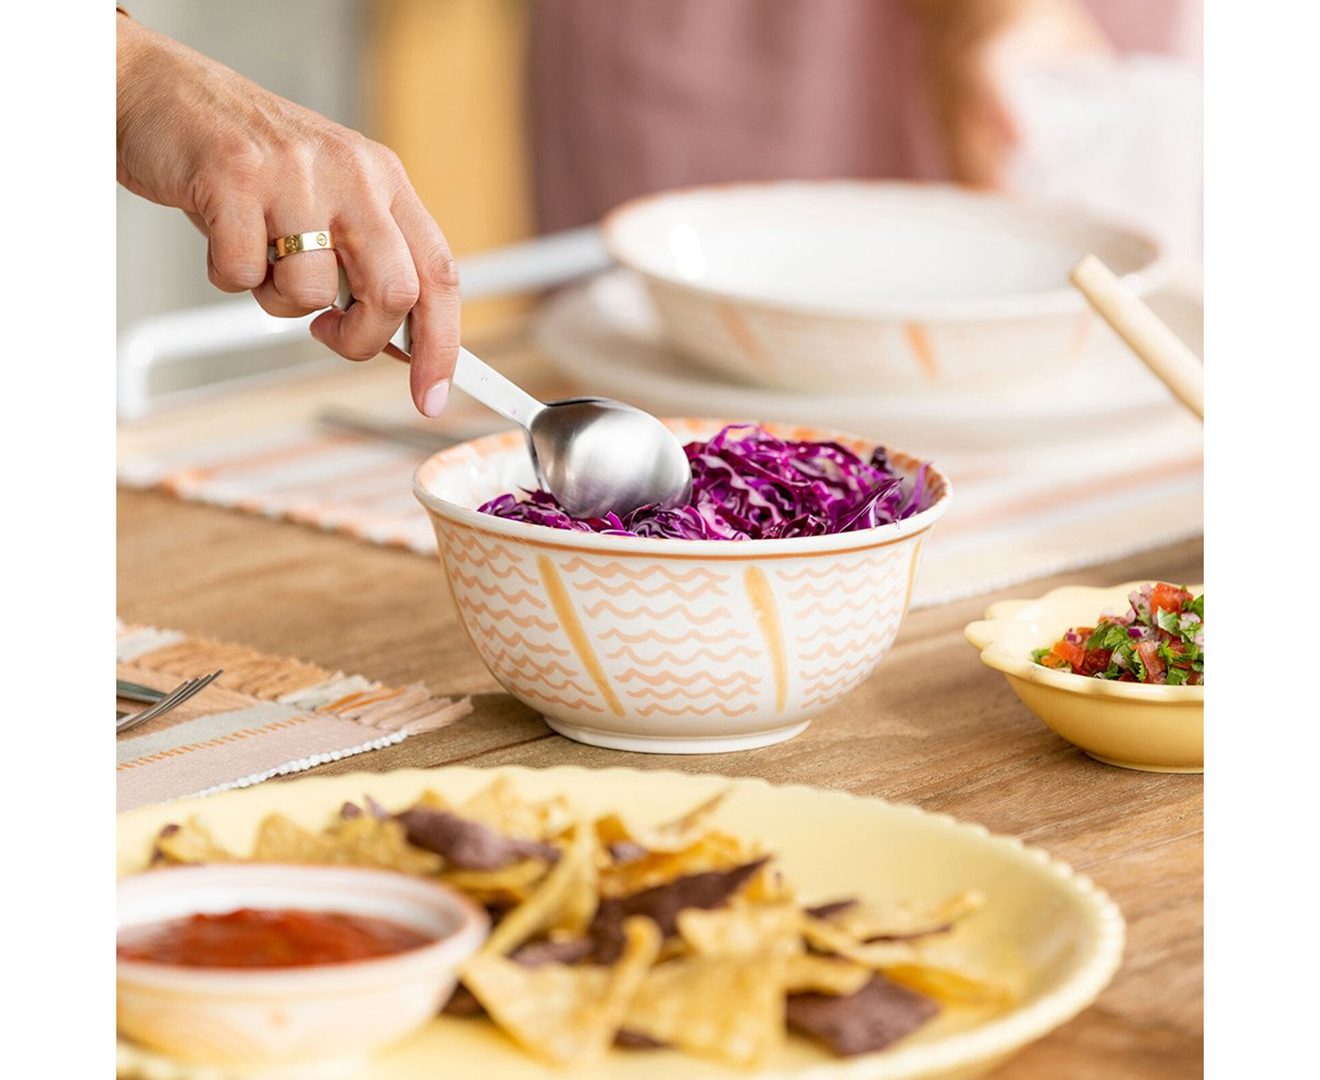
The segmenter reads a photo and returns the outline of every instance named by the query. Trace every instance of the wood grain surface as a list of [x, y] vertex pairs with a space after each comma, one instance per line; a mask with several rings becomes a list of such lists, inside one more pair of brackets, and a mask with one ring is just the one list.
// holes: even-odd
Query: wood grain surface
[[1009, 590], [909, 613], [889, 656], [869, 680], [795, 739], [765, 749], [725, 755], [643, 755], [586, 747], [551, 733], [537, 715], [502, 692], [464, 637], [437, 560], [150, 493], [121, 490], [118, 505], [118, 609], [124, 620], [197, 633], [397, 684], [421, 680], [439, 695], [474, 695], [474, 713], [446, 729], [312, 771], [323, 774], [453, 764], [550, 766], [564, 764], [670, 769], [804, 783], [907, 802], [1020, 837], [1069, 863], [1111, 894], [1128, 920], [1128, 945], [1123, 967], [1095, 1005], [990, 1074], [996, 1080], [1187, 1080], [1203, 1075], [1203, 777], [1132, 772], [1094, 762], [1041, 725], [963, 638], [962, 629], [996, 599], [1034, 595], [1061, 584], [1105, 585], [1142, 578], [1187, 582], [1203, 580], [1203, 547], [1198, 539]]

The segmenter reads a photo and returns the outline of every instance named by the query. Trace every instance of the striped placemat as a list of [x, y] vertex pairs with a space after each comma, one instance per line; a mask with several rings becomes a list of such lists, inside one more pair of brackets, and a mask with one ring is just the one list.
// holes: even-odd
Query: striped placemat
[[[498, 427], [498, 417], [458, 392], [439, 421], [424, 421], [411, 407], [404, 364], [381, 359], [278, 386], [235, 392], [146, 421], [120, 426], [118, 481], [128, 487], [161, 490], [181, 498], [294, 522], [433, 557], [436, 543], [428, 517], [411, 492], [412, 473], [428, 455], [427, 440], [464, 439]], [[1166, 407], [1148, 406], [1129, 418], [1117, 412], [1110, 428], [1062, 440], [979, 450], [961, 446], [932, 456], [955, 489], [949, 512], [930, 535], [914, 590], [912, 606], [930, 606], [1147, 550], [1202, 534], [1203, 525], [1203, 431], [1200, 422], [1170, 397]], [[518, 341], [482, 347], [482, 354], [530, 392], [547, 399], [582, 391], [557, 374], [534, 349]], [[329, 414], [362, 420], [363, 429], [325, 422]], [[691, 402], [692, 415], [707, 415], [700, 401]]]
[[[266, 655], [243, 645], [219, 642], [166, 629], [121, 624], [117, 625], [116, 653], [118, 678], [166, 691], [185, 680], [223, 668], [224, 672], [214, 683], [171, 711], [117, 737], [117, 810], [254, 784], [271, 777], [305, 770], [318, 764], [397, 743], [415, 733], [441, 728], [470, 713], [470, 700], [434, 697], [422, 683], [397, 688], [290, 658]], [[120, 707], [124, 712], [146, 707], [137, 704]]]

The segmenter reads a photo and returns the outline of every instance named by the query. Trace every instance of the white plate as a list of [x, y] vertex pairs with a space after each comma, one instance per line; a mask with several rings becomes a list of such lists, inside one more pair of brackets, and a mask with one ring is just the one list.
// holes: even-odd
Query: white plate
[[[643, 282], [631, 271], [619, 269], [562, 292], [543, 308], [533, 332], [536, 343], [558, 370], [590, 393], [626, 401], [661, 415], [723, 415], [833, 427], [927, 454], [1015, 448], [1093, 438], [1131, 425], [1136, 428], [1179, 411], [1165, 386], [1136, 359], [1107, 327], [1100, 327], [1108, 346], [1094, 351], [1096, 357], [1055, 382], [1012, 391], [984, 391], [975, 395], [862, 393], [844, 386], [816, 394], [729, 382], [688, 360], [667, 342]], [[1150, 306], [1199, 354], [1202, 342], [1200, 297], [1194, 287], [1186, 287], [1149, 297]]]

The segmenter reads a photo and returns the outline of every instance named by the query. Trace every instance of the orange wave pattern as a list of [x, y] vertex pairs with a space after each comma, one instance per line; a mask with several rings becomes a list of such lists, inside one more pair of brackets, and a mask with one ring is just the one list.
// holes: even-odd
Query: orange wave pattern
[[817, 707], [844, 696], [864, 680], [892, 644], [907, 601], [911, 580], [910, 571], [918, 550], [915, 545], [898, 545], [874, 550], [860, 558], [818, 568], [809, 567], [779, 577], [795, 585], [784, 594], [792, 603], [790, 617], [802, 631], [795, 637], [799, 702], [801, 708]]
[[596, 714], [604, 714], [607, 710], [596, 701], [586, 697], [567, 697], [547, 690], [541, 682], [531, 683], [506, 676], [501, 676], [498, 681], [513, 694], [521, 699], [530, 699], [552, 709], [563, 709], [571, 712], [584, 710]]
[[548, 606], [526, 587], [515, 592], [510, 592], [493, 583], [484, 582], [476, 575], [465, 575], [461, 569], [456, 568], [453, 575], [456, 581], [470, 591], [476, 591], [489, 600], [498, 599], [507, 605], [525, 604], [538, 611], [545, 611]]
[[656, 610], [641, 604], [633, 608], [618, 606], [608, 600], [602, 600], [595, 605], [584, 607], [583, 612], [588, 618], [597, 618], [605, 611], [619, 618], [630, 619], [641, 617], [657, 621], [679, 615], [692, 624], [704, 627], [721, 619], [731, 619], [731, 612], [726, 608], [720, 607], [701, 615], [696, 614], [688, 604], [677, 604], [661, 610]]
[[[563, 565], [564, 573], [575, 574], [584, 570], [594, 578], [610, 578], [621, 576], [637, 582], [647, 581], [659, 568], [648, 566], [642, 569], [631, 568], [619, 562], [596, 563], [575, 555]], [[664, 567], [664, 580], [669, 584], [685, 584], [692, 581], [701, 581], [709, 585], [717, 586], [726, 581], [725, 575], [700, 567], [692, 567], [681, 574]]]
[[672, 708], [654, 702], [637, 706], [637, 712], [644, 717], [659, 713], [674, 716], [702, 716], [717, 712], [728, 717], [735, 717], [753, 712], [759, 707], [754, 700], [737, 709], [731, 708], [721, 702], [701, 708], [691, 706]]
[[[749, 638], [748, 631], [736, 628], [734, 613], [724, 599], [740, 593], [729, 575], [709, 568], [684, 564], [681, 569], [625, 559], [592, 559], [574, 555], [561, 565], [565, 580], [578, 598], [596, 592], [607, 596], [581, 608], [586, 630], [607, 660], [630, 665], [613, 677], [633, 714], [643, 718], [656, 713], [697, 716], [715, 712], [728, 716], [745, 715], [759, 710], [765, 678], [757, 666], [763, 655], [749, 644], [736, 644]], [[689, 666], [704, 659], [721, 665], [718, 674], [691, 673]]]
[[[534, 642], [519, 631], [514, 631], [507, 635], [502, 632], [499, 627], [493, 627], [489, 634], [507, 648], [520, 648], [549, 653], [554, 656], [564, 658], [571, 656], [571, 651], [548, 642]], [[563, 670], [568, 674], [568, 669]]]
[[649, 599], [659, 596], [677, 595], [683, 601], [693, 601], [705, 595], [726, 596], [726, 592], [716, 584], [702, 584], [694, 586], [689, 590], [685, 589], [680, 585], [660, 585], [653, 589], [646, 589], [636, 582], [626, 582], [612, 585], [600, 579], [592, 579], [580, 586], [580, 592], [601, 591], [614, 598], [636, 593]]
[[545, 595], [543, 583], [532, 571], [528, 552], [496, 538], [480, 537], [438, 524], [437, 536], [442, 548], [454, 599], [473, 644], [497, 681], [509, 692], [531, 706], [548, 712], [604, 714], [607, 710], [592, 679], [573, 652], [563, 644], [564, 632]]
[[[630, 698], [652, 704], [657, 701], [666, 702], [682, 699], [693, 702], [704, 702], [713, 697], [724, 703], [735, 702], [746, 697], [746, 689], [741, 687], [728, 690], [715, 687], [693, 689], [686, 686], [676, 686], [669, 690], [662, 692], [654, 688], [623, 691]], [[742, 712], [741, 708], [733, 710], [726, 704], [721, 710], [727, 715], [738, 715]], [[709, 707], [715, 709], [721, 707], [712, 703]], [[638, 709], [644, 713], [645, 709]]]
[[744, 686], [751, 681], [751, 677], [745, 673], [735, 671], [722, 678], [706, 671], [679, 674], [667, 669], [654, 674], [649, 674], [636, 668], [630, 668], [617, 677], [619, 682], [626, 683], [639, 681], [655, 688], [667, 682], [682, 685], [691, 685], [704, 680], [711, 686], [726, 687], [736, 684]]
[[529, 656], [500, 650], [489, 655], [491, 666], [500, 676], [521, 679], [558, 691], [573, 690], [578, 694], [589, 695], [591, 690], [576, 679], [577, 672], [570, 672], [566, 677], [556, 680], [554, 668], [563, 668], [557, 661], [552, 661], [552, 666], [542, 665]]
[[600, 635], [600, 640], [616, 640], [631, 644], [653, 641], [661, 644], [675, 645], [693, 642], [704, 644], [712, 644], [732, 640], [744, 640], [749, 636], [743, 631], [731, 629], [717, 634], [705, 634], [695, 631], [674, 636], [667, 636], [655, 631], [648, 631], [631, 635], [625, 633], [616, 626], [603, 631]]
[[[839, 634], [861, 632], [867, 632], [871, 627], [871, 618], [850, 620], [846, 623], [837, 624], [832, 627], [834, 633]], [[806, 634], [798, 636], [796, 640], [798, 644], [805, 644], [816, 639], [819, 635], [818, 631], [813, 629]]]
[[517, 615], [513, 611], [497, 605], [491, 605], [482, 600], [474, 601], [465, 595], [459, 595], [458, 606], [463, 613], [474, 617], [485, 616], [493, 622], [504, 619], [523, 630], [535, 628], [550, 633], [556, 629], [556, 622], [528, 615]]
[[607, 659], [629, 659], [635, 663], [664, 662], [680, 666], [691, 664], [698, 659], [704, 659], [716, 663], [726, 663], [738, 655], [755, 660], [758, 654], [747, 646], [741, 646], [722, 652], [707, 648], [700, 648], [682, 656], [671, 650], [664, 650], [650, 657], [642, 657], [630, 646], [626, 645], [615, 651], [607, 654]]

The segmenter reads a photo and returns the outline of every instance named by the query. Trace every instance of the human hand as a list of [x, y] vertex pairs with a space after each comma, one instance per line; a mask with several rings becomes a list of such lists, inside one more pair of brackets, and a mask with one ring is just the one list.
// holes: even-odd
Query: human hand
[[1109, 41], [1079, 0], [910, 0], [922, 24], [926, 50], [926, 75], [952, 179], [978, 187], [1001, 186], [1012, 151], [1021, 142], [1021, 133], [1006, 99], [1006, 89], [1015, 73], [1034, 66], [1087, 55], [1103, 55], [1112, 51]]
[[[460, 339], [460, 300], [457, 268], [444, 237], [413, 189], [397, 156], [384, 146], [266, 90], [228, 68], [126, 17], [117, 20], [117, 178], [125, 188], [152, 201], [183, 210], [208, 239], [208, 279], [226, 292], [251, 291], [263, 309], [275, 316], [297, 317], [328, 308], [310, 324], [313, 337], [351, 361], [376, 357], [411, 311], [411, 395], [419, 411], [437, 416], [445, 404]], [[346, 312], [331, 308], [339, 288], [336, 252], [306, 251], [268, 263], [267, 248], [275, 237], [329, 229], [357, 303]]]

